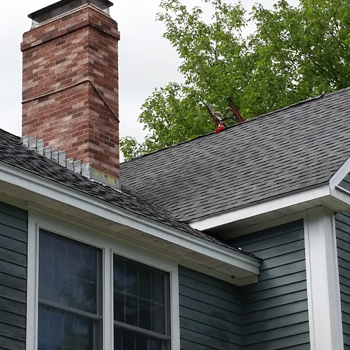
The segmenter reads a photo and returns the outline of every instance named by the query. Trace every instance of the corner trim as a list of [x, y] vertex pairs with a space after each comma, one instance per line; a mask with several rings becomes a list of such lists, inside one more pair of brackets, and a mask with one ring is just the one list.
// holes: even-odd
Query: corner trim
[[339, 350], [343, 349], [343, 338], [338, 265], [337, 258], [337, 250], [335, 224], [334, 213], [330, 210], [321, 206], [307, 211], [304, 221], [305, 235], [305, 253], [307, 284], [308, 306], [310, 337], [310, 350], [317, 350], [324, 349], [331, 350]]

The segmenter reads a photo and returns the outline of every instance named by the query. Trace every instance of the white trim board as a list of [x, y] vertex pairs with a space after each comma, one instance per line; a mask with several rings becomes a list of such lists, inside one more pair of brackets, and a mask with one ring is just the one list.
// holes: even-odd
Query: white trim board
[[341, 309], [340, 295], [339, 276], [337, 257], [336, 232], [335, 228], [334, 213], [328, 209], [323, 207], [319, 207], [307, 212], [305, 218], [305, 255], [307, 282], [308, 306], [311, 350], [343, 350], [343, 339]]
[[350, 156], [338, 170], [331, 178], [329, 181], [330, 191], [333, 192], [337, 185], [341, 184], [340, 183], [346, 176], [350, 171]]
[[[74, 215], [82, 215], [82, 218], [89, 216], [90, 220], [97, 218], [104, 221], [104, 225], [118, 224], [117, 225], [130, 228], [136, 233], [142, 232], [146, 237], [152, 237], [156, 245], [162, 242], [174, 245], [180, 249], [195, 263], [206, 266], [212, 269], [230, 275], [235, 275], [237, 279], [259, 275], [259, 260], [228, 248], [204, 239], [184, 232], [145, 217], [74, 190], [49, 180], [0, 162], [0, 190], [8, 191], [7, 195], [13, 195], [15, 188], [18, 196], [28, 203], [34, 202], [47, 207], [51, 206], [59, 212], [70, 213], [74, 207]], [[5, 182], [1, 187], [1, 180]], [[12, 184], [9, 188], [7, 184]]]
[[[332, 209], [337, 212], [341, 212], [350, 208], [350, 192], [342, 189], [338, 185], [350, 171], [350, 158], [348, 158], [341, 168], [334, 174], [327, 184], [311, 189], [289, 195], [279, 198], [270, 200], [262, 203], [256, 204], [240, 209], [199, 220], [195, 220], [190, 223], [191, 227], [201, 231], [205, 231], [234, 223], [245, 223], [242, 228], [247, 227], [257, 225], [264, 222], [271, 221], [280, 217], [295, 214], [320, 205], [324, 205]], [[241, 228], [238, 224], [238, 229]]]
[[329, 195], [330, 193], [328, 184], [324, 186], [306, 191], [279, 198], [234, 211], [229, 212], [205, 219], [191, 222], [190, 226], [194, 228], [202, 231], [241, 220], [248, 219], [260, 215], [273, 212], [278, 210], [318, 199]]

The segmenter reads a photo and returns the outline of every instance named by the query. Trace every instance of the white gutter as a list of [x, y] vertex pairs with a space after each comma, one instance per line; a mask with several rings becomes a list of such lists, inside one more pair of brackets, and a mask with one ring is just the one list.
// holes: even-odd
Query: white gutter
[[324, 197], [330, 195], [330, 189], [328, 185], [324, 185], [324, 186], [303, 192], [272, 200], [241, 209], [240, 209], [201, 220], [190, 222], [191, 227], [201, 231], [206, 230], [227, 224], [241, 220], [248, 219], [253, 217], [289, 207], [295, 205]]
[[121, 208], [57, 183], [18, 168], [16, 168], [0, 162], [0, 180], [19, 187], [39, 195], [98, 216], [105, 219], [146, 233], [150, 235], [174, 244], [218, 261], [249, 272], [258, 276], [260, 263], [257, 259], [251, 257], [215, 243], [179, 230], [143, 216]]
[[317, 200], [326, 202], [331, 199], [335, 199], [342, 203], [346, 206], [350, 206], [350, 192], [345, 190], [338, 186], [339, 184], [350, 171], [350, 156], [331, 178], [328, 183], [322, 186], [279, 198], [226, 213], [210, 217], [200, 220], [196, 220], [190, 223], [191, 227], [198, 230], [203, 231], [241, 220], [246, 220], [260, 215], [272, 213], [274, 211], [283, 209]]

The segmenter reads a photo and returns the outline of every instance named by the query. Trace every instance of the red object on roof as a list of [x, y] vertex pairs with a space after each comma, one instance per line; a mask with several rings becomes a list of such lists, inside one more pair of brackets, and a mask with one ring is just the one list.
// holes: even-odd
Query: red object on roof
[[218, 124], [218, 125], [217, 129], [215, 131], [216, 133], [226, 129], [226, 127], [225, 123], [221, 122]]

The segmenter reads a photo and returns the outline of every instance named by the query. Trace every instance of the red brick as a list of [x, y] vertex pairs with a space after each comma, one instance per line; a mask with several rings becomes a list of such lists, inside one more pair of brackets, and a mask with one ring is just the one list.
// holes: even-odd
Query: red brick
[[[67, 156], [85, 162], [90, 162], [93, 168], [105, 172], [109, 175], [117, 177], [119, 165], [118, 136], [118, 122], [112, 113], [118, 115], [118, 94], [117, 43], [119, 39], [119, 34], [116, 23], [110, 18], [90, 8], [84, 8], [70, 15], [37, 28], [25, 33], [22, 45], [23, 57], [23, 99], [30, 101], [23, 104], [23, 135], [35, 136], [44, 139], [46, 144], [67, 152]], [[113, 110], [113, 113], [92, 86], [87, 82], [74, 86], [75, 82], [81, 81], [87, 78], [93, 79], [94, 84]], [[67, 89], [60, 92], [56, 91], [63, 88]]]

